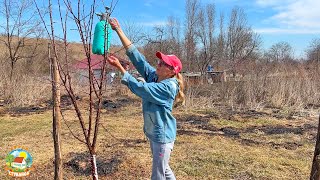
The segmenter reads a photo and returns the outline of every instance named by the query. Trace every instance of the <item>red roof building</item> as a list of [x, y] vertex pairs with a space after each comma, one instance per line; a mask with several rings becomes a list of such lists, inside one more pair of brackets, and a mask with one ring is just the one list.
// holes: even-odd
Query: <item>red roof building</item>
[[[90, 56], [91, 62], [90, 64], [93, 70], [101, 70], [102, 68], [103, 63], [104, 59], [104, 56], [102, 55], [91, 54]], [[85, 58], [79, 61], [73, 66], [77, 69], [88, 69], [88, 58]], [[122, 59], [118, 57], [117, 57], [123, 65], [128, 65], [130, 70], [132, 66], [132, 65], [130, 66], [131, 62], [130, 64], [129, 61]], [[108, 63], [106, 63], [107, 70], [108, 69], [115, 70], [115, 68]]]
[[22, 163], [24, 159], [24, 157], [16, 157], [13, 162], [18, 163]]
[[[75, 69], [77, 73], [76, 73], [78, 77], [80, 82], [87, 82], [88, 77], [88, 58], [84, 58], [76, 63], [74, 66]], [[100, 78], [102, 68], [104, 59], [104, 56], [102, 55], [91, 54], [90, 57], [90, 65], [93, 71], [95, 78], [98, 79]], [[115, 75], [118, 70], [113, 66], [111, 66], [107, 61], [106, 63], [106, 75], [107, 73], [106, 79], [108, 83], [111, 83], [113, 80]], [[127, 70], [134, 69], [133, 65], [126, 60], [117, 57], [120, 61], [121, 63]]]

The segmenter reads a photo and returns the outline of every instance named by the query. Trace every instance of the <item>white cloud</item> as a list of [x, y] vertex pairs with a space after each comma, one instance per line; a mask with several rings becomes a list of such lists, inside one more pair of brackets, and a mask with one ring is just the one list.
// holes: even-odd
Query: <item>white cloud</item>
[[308, 31], [316, 31], [320, 29], [320, 1], [312, 0], [285, 0], [281, 1], [275, 0], [256, 0], [256, 3], [260, 6], [266, 8], [271, 8], [276, 11], [276, 14], [269, 18], [268, 20], [277, 23], [281, 26], [290, 29], [299, 29], [304, 28]]
[[242, 0], [202, 0], [203, 3], [233, 3], [241, 1]]
[[152, 6], [154, 2], [154, 0], [144, 0], [144, 6], [151, 7], [152, 7]]
[[281, 28], [257, 28], [252, 30], [256, 32], [256, 33], [265, 34], [318, 34], [320, 33], [320, 29], [301, 29], [303, 28], [297, 29]]
[[295, 2], [292, 0], [281, 0], [283, 1], [275, 0], [256, 0], [256, 2], [259, 6], [263, 7], [278, 6], [285, 5], [291, 2]]
[[138, 24], [142, 24], [140, 25], [150, 27], [159, 26], [163, 26], [167, 25], [167, 21], [154, 21], [150, 22], [141, 22]]
[[149, 2], [147, 2], [143, 5], [147, 7], [152, 7], [152, 4]]

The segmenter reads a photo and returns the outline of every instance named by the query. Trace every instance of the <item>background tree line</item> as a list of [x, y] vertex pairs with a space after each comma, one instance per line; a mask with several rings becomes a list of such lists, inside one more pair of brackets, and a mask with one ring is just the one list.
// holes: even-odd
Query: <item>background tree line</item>
[[[223, 102], [233, 107], [241, 107], [256, 108], [265, 106], [302, 108], [319, 104], [320, 99], [317, 90], [320, 86], [317, 80], [319, 76], [320, 46], [320, 38], [312, 40], [306, 50], [306, 56], [302, 58], [295, 58], [292, 46], [286, 42], [279, 42], [273, 45], [268, 49], [261, 49], [262, 41], [259, 34], [255, 33], [247, 21], [246, 15], [243, 9], [236, 7], [229, 12], [218, 13], [214, 4], [203, 4], [197, 0], [186, 0], [185, 18], [181, 19], [169, 15], [166, 26], [155, 26], [151, 32], [142, 33], [141, 28], [134, 22], [124, 23], [124, 29], [132, 40], [139, 43], [139, 48], [141, 48], [148, 59], [155, 59], [154, 52], [158, 50], [168, 53], [173, 53], [182, 58], [185, 72], [194, 71], [205, 73], [208, 65], [213, 65], [215, 70], [226, 70], [230, 76], [242, 76], [241, 81], [217, 84], [213, 86], [203, 85], [197, 89], [197, 85], [187, 89], [187, 94], [192, 98], [199, 98], [201, 88], [205, 87], [215, 89], [206, 95], [211, 96], [209, 104], [217, 102]], [[49, 75], [49, 64], [47, 56], [48, 41], [40, 24], [40, 19], [37, 14], [30, 14], [34, 6], [34, 1], [28, 0], [19, 1], [13, 0], [1, 0], [1, 7], [0, 11], [2, 18], [7, 21], [1, 25], [0, 52], [1, 61], [0, 88], [1, 97], [8, 106], [20, 106], [36, 104], [50, 97], [50, 83], [46, 79]], [[73, 62], [84, 56], [79, 44], [70, 43], [68, 52]], [[190, 100], [188, 106], [194, 106], [198, 104]]]

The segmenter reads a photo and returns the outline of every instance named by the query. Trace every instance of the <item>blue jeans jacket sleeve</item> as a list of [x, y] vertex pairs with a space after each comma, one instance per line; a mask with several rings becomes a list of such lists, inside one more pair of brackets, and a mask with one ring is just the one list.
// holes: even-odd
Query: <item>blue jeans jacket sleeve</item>
[[155, 68], [153, 67], [147, 62], [145, 58], [138, 50], [134, 45], [131, 45], [129, 49], [128, 49], [126, 53], [129, 58], [137, 70], [146, 81], [147, 82], [151, 82], [155, 80], [151, 78], [156, 78], [155, 73]]
[[157, 83], [158, 77], [156, 71], [146, 60], [144, 56], [132, 45], [126, 52], [131, 61], [138, 71], [143, 77], [146, 81], [145, 83], [139, 82], [131, 75], [127, 72], [123, 74], [122, 83], [126, 85], [133, 93], [142, 98], [142, 105], [144, 121], [144, 132], [149, 139], [154, 142], [163, 143], [169, 143], [174, 141], [176, 136], [176, 120], [172, 114], [172, 109], [175, 97], [179, 90], [179, 86], [178, 82], [176, 78], [169, 78]]
[[168, 100], [171, 99], [175, 99], [175, 98], [177, 91], [177, 87], [176, 83], [173, 83], [169, 81], [165, 81], [158, 83], [153, 82], [147, 83], [139, 82], [131, 75], [127, 72], [126, 72], [123, 77], [122, 79], [122, 83], [128, 86], [129, 89], [135, 94], [143, 99], [143, 100], [151, 102], [158, 105], [162, 105], [164, 106], [168, 105]]

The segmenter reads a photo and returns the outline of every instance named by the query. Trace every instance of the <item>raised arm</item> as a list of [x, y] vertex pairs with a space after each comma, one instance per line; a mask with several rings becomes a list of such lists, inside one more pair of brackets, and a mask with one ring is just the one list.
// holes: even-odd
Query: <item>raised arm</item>
[[128, 50], [129, 48], [132, 44], [132, 43], [127, 37], [122, 30], [119, 23], [117, 19], [113, 18], [111, 18], [110, 17], [109, 22], [113, 30], [115, 30], [119, 37], [125, 49]]
[[128, 38], [122, 30], [118, 21], [116, 18], [110, 18], [109, 20], [110, 26], [111, 24], [112, 29], [116, 31], [123, 45], [126, 50], [127, 55], [135, 67], [142, 76], [147, 82], [149, 82], [153, 81], [153, 78], [155, 74], [155, 68], [150, 65], [148, 61], [146, 61], [145, 57], [141, 54]]

